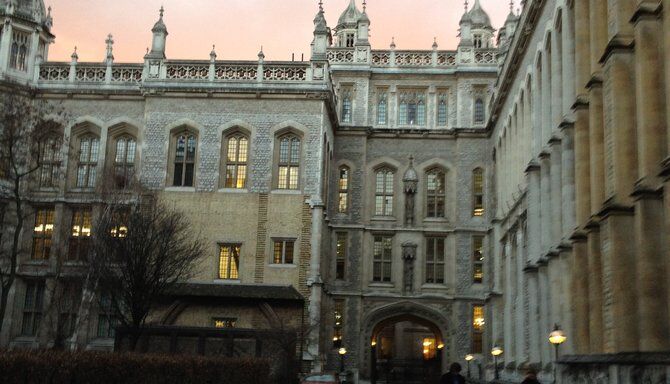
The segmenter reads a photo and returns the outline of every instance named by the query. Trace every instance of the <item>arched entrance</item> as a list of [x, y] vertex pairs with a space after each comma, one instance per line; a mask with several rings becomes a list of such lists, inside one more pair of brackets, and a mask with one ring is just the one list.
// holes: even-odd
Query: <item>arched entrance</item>
[[375, 384], [412, 383], [410, 384], [438, 383], [446, 360], [446, 344], [444, 336], [447, 335], [447, 319], [436, 310], [419, 304], [408, 302], [403, 302], [382, 307], [374, 311], [366, 317], [364, 332], [365, 341], [363, 375], [370, 379], [371, 383]]

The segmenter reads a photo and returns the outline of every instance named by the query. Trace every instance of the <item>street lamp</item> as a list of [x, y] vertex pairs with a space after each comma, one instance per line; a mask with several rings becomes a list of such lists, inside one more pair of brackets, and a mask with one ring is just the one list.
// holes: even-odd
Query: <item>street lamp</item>
[[465, 359], [467, 363], [467, 375], [469, 379], [471, 376], [470, 363], [474, 358], [475, 357], [471, 354], [467, 354], [465, 357]]
[[340, 356], [340, 371], [342, 375], [344, 372], [344, 358], [347, 352], [347, 351], [344, 347], [340, 347], [342, 348], [339, 348], [338, 353]]
[[559, 356], [559, 348], [561, 344], [565, 342], [567, 338], [564, 332], [560, 328], [556, 323], [553, 330], [549, 335], [549, 342], [554, 345], [555, 349], [555, 356], [554, 369], [553, 382], [556, 383], [557, 381], [557, 363]]
[[492, 348], [491, 353], [493, 355], [494, 359], [494, 379], [497, 380], [499, 379], [498, 367], [498, 363], [497, 361], [499, 356], [503, 354], [503, 349], [497, 345]]

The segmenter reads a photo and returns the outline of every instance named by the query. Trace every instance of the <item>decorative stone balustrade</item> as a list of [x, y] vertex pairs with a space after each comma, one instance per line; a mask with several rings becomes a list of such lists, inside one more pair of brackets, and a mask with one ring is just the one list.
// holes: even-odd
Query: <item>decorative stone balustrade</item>
[[364, 65], [368, 64], [374, 67], [422, 68], [435, 68], [454, 67], [460, 64], [474, 65], [497, 65], [497, 49], [466, 49], [462, 55], [456, 51], [439, 51], [435, 50], [413, 51], [389, 50], [372, 50], [371, 55], [370, 62], [355, 61], [356, 53], [353, 48], [332, 48], [328, 50], [328, 59], [331, 64], [352, 64], [356, 62]]

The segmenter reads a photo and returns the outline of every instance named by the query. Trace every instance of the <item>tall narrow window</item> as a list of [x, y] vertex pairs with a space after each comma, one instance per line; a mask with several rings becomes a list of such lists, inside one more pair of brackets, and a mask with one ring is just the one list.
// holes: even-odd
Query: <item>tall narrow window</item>
[[448, 99], [446, 94], [440, 94], [439, 97], [437, 109], [437, 126], [442, 127], [446, 127], [448, 124]]
[[473, 216], [484, 216], [484, 177], [482, 168], [478, 168], [473, 171]]
[[425, 100], [425, 94], [421, 92], [404, 92], [400, 94], [399, 113], [399, 124], [411, 126], [417, 125], [418, 126], [425, 126], [426, 109]]
[[484, 311], [484, 307], [476, 304], [473, 308], [472, 336], [472, 353], [482, 353], [483, 349], [483, 337], [485, 322]]
[[394, 184], [394, 173], [391, 169], [383, 168], [376, 171], [375, 194], [375, 215], [380, 216], [393, 216]]
[[57, 334], [65, 338], [70, 338], [74, 333], [77, 315], [82, 295], [82, 284], [78, 281], [68, 281], [63, 284], [61, 294], [57, 304], [59, 312], [59, 315], [57, 327]]
[[346, 47], [350, 48], [355, 46], [354, 45], [355, 36], [353, 33], [350, 33], [346, 34]]
[[53, 207], [47, 208], [40, 208], [36, 210], [35, 217], [35, 225], [33, 235], [32, 258], [34, 260], [45, 260], [49, 258], [51, 249], [53, 231], [54, 229], [54, 216], [55, 212]]
[[473, 283], [482, 283], [484, 275], [483, 265], [484, 261], [483, 248], [483, 242], [484, 238], [481, 236], [473, 236]]
[[378, 282], [391, 282], [392, 262], [392, 237], [386, 236], [375, 236], [374, 240], [373, 255], [373, 281]]
[[291, 239], [292, 240], [275, 240], [273, 250], [273, 264], [293, 264], [294, 256], [294, 248], [295, 240]]
[[342, 232], [337, 234], [336, 253], [336, 279], [341, 280], [345, 279], [346, 261], [347, 257], [348, 239], [347, 233]]
[[90, 208], [78, 208], [73, 211], [72, 218], [72, 228], [68, 246], [68, 260], [73, 261], [86, 261], [89, 250], [89, 245], [91, 233], [92, 221], [91, 217], [92, 213]]
[[76, 186], [79, 188], [93, 188], [95, 184], [97, 172], [97, 165], [99, 150], [99, 138], [91, 136], [87, 136], [80, 139], [79, 158], [77, 172], [77, 179]]
[[226, 154], [225, 175], [225, 188], [243, 189], [246, 187], [247, 173], [247, 166], [249, 147], [249, 140], [246, 136], [239, 133], [237, 133], [227, 137]]
[[130, 184], [135, 173], [135, 159], [137, 146], [135, 139], [129, 136], [122, 136], [116, 140], [116, 150], [114, 164], [115, 182], [117, 187], [122, 189], [126, 187]]
[[299, 183], [300, 159], [301, 155], [300, 140], [295, 134], [287, 134], [279, 138], [279, 152], [278, 175], [278, 189], [286, 189], [293, 190], [298, 189]]
[[19, 45], [17, 42], [13, 42], [11, 46], [10, 59], [10, 68], [14, 69], [18, 69], [18, 63]]
[[115, 338], [115, 328], [118, 323], [118, 319], [116, 309], [111, 294], [104, 293], [99, 297], [98, 308], [97, 338]]
[[446, 217], [445, 209], [446, 179], [446, 174], [441, 168], [433, 168], [427, 172], [427, 186], [426, 190], [427, 196], [426, 203], [427, 201], [427, 217], [432, 218], [442, 218]]
[[433, 284], [444, 284], [445, 278], [445, 238], [427, 238], [426, 257], [426, 283]]
[[113, 212], [112, 217], [112, 221], [111, 236], [117, 238], [122, 239], [127, 237], [128, 233], [128, 226], [130, 215], [130, 208], [120, 208]]
[[347, 123], [352, 123], [352, 95], [350, 90], [345, 90], [342, 95], [342, 111], [341, 115], [342, 117], [342, 122]]
[[340, 299], [335, 299], [333, 307], [333, 347], [336, 349], [340, 348], [342, 345], [344, 322], [344, 300]]
[[349, 206], [349, 184], [350, 170], [347, 166], [343, 166], [339, 168], [338, 189], [338, 213], [347, 213]]
[[175, 144], [174, 163], [173, 186], [182, 187], [190, 187], [194, 186], [196, 152], [197, 148], [197, 140], [195, 134], [188, 132], [184, 132], [175, 136], [174, 141]]
[[381, 93], [383, 94], [380, 94], [377, 106], [377, 124], [380, 125], [387, 125], [388, 117], [387, 98], [386, 93]]
[[59, 173], [61, 161], [60, 150], [61, 144], [61, 140], [55, 136], [49, 136], [40, 143], [41, 146], [40, 151], [40, 188], [57, 188], [59, 181]]
[[220, 245], [219, 262], [219, 279], [230, 279], [234, 280], [239, 278], [240, 249], [242, 248], [237, 244], [224, 244]]
[[18, 31], [13, 31], [12, 42], [10, 53], [10, 68], [16, 70], [25, 72], [27, 69], [27, 56], [29, 41], [29, 35], [25, 33]]
[[474, 43], [474, 47], [477, 48], [482, 48], [482, 36], [480, 35], [474, 35], [474, 39], [473, 37]]
[[39, 329], [42, 317], [45, 285], [44, 280], [27, 281], [23, 310], [23, 314], [21, 330], [22, 335], [27, 336], [36, 336]]
[[482, 99], [478, 97], [475, 101], [474, 108], [474, 123], [477, 124], [483, 124], [485, 121], [485, 114], [484, 103]]

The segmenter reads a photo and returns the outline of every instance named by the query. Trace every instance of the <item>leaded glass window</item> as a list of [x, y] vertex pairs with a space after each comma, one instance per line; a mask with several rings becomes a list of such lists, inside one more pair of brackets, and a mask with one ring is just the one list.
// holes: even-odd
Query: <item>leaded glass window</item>
[[44, 280], [35, 280], [26, 282], [26, 288], [24, 300], [21, 333], [24, 336], [36, 336], [40, 327], [42, 317], [45, 285]]
[[392, 237], [388, 236], [374, 236], [373, 257], [373, 281], [378, 282], [391, 282], [392, 264]]
[[249, 150], [249, 140], [245, 135], [237, 133], [229, 136], [226, 139], [226, 148], [225, 179], [225, 188], [242, 189], [246, 187], [247, 175], [247, 166]]
[[73, 261], [86, 261], [89, 250], [92, 224], [92, 213], [91, 208], [78, 208], [73, 211], [72, 215], [71, 232], [68, 247], [68, 260]]
[[445, 270], [445, 238], [427, 238], [426, 257], [426, 274], [425, 278], [426, 283], [439, 284], [444, 284]]
[[345, 278], [346, 261], [347, 257], [348, 239], [347, 233], [341, 232], [337, 233], [336, 252], [336, 279], [341, 280]]
[[375, 215], [380, 216], [393, 216], [394, 189], [394, 171], [388, 168], [383, 168], [376, 171], [375, 176]]
[[295, 240], [291, 239], [285, 240], [275, 240], [273, 248], [273, 264], [293, 264], [294, 256], [294, 250]]
[[40, 143], [41, 146], [40, 151], [40, 188], [56, 188], [59, 182], [59, 178], [61, 161], [60, 148], [61, 144], [61, 140], [55, 136], [49, 136]]
[[377, 125], [387, 125], [388, 121], [388, 116], [387, 97], [386, 93], [380, 94], [377, 106]]
[[293, 134], [287, 134], [279, 138], [279, 151], [278, 174], [278, 189], [286, 189], [293, 190], [298, 189], [299, 185], [300, 160], [301, 154], [301, 145], [300, 138]]
[[129, 136], [122, 136], [116, 140], [114, 164], [115, 180], [117, 188], [125, 188], [130, 184], [135, 173], [135, 161], [137, 145], [135, 139]]
[[446, 94], [440, 94], [437, 107], [437, 125], [441, 127], [446, 127], [448, 124], [448, 99]]
[[54, 221], [55, 211], [53, 207], [44, 207], [36, 210], [35, 215], [35, 224], [33, 234], [32, 259], [35, 260], [45, 260], [49, 258], [51, 249], [53, 232], [54, 230]]
[[432, 218], [444, 218], [446, 215], [445, 203], [446, 187], [446, 174], [441, 168], [433, 168], [427, 172], [427, 185], [426, 189], [427, 217]]
[[347, 123], [352, 123], [352, 94], [350, 90], [345, 90], [342, 94], [342, 109], [341, 114], [342, 118], [342, 122]]
[[485, 109], [483, 100], [481, 98], [477, 98], [475, 101], [474, 108], [474, 120], [475, 124], [483, 124], [485, 121]]
[[188, 132], [184, 132], [177, 135], [173, 138], [175, 147], [174, 158], [173, 186], [182, 187], [190, 187], [194, 186], [195, 174], [195, 167], [197, 144], [196, 136], [192, 133]]
[[473, 171], [473, 216], [484, 216], [484, 181], [483, 170], [480, 168], [478, 168]]
[[484, 238], [481, 236], [474, 236], [472, 241], [473, 243], [473, 283], [483, 283], [484, 274], [483, 265], [484, 261], [483, 246], [483, 242]]
[[79, 146], [79, 157], [77, 171], [77, 180], [76, 184], [77, 188], [93, 188], [95, 185], [97, 173], [97, 166], [99, 151], [99, 138], [92, 136], [85, 136], [80, 139]]
[[426, 122], [426, 111], [425, 94], [421, 92], [404, 92], [400, 94], [399, 105], [399, 118], [398, 120], [400, 125], [415, 126], [425, 126]]
[[220, 245], [219, 260], [219, 279], [230, 279], [234, 280], [239, 278], [240, 249], [242, 248], [237, 244], [224, 244]]
[[338, 187], [338, 213], [347, 213], [349, 206], [349, 186], [350, 170], [347, 166], [343, 166], [339, 168]]

